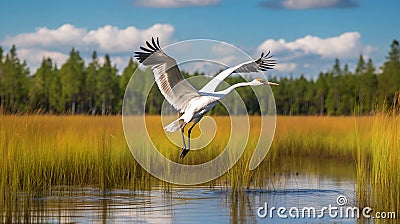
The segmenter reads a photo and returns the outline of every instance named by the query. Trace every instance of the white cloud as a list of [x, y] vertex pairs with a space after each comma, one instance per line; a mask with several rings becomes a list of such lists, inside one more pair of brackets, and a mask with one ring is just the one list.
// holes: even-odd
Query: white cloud
[[297, 64], [295, 63], [279, 63], [273, 68], [276, 69], [278, 71], [282, 72], [286, 72], [290, 73], [295, 71], [297, 67]]
[[97, 29], [88, 31], [84, 28], [78, 28], [70, 24], [65, 24], [56, 29], [49, 29], [45, 27], [36, 29], [36, 31], [32, 33], [25, 33], [14, 36], [7, 36], [1, 44], [5, 46], [10, 46], [13, 44], [20, 48], [38, 48], [43, 47], [47, 48], [68, 50], [72, 47], [80, 48], [90, 48], [87, 50], [93, 50], [95, 49], [109, 53], [122, 52], [131, 52], [136, 47], [152, 37], [159, 37], [164, 43], [168, 41], [174, 31], [174, 27], [169, 24], [156, 24], [144, 30], [140, 30], [133, 26], [130, 26], [124, 29], [109, 25], [106, 25]]
[[309, 76], [316, 76], [321, 71], [325, 71], [332, 67], [335, 58], [337, 58], [341, 61], [342, 67], [345, 63], [349, 64], [356, 63], [360, 54], [363, 54], [365, 58], [369, 58], [376, 48], [362, 43], [360, 33], [356, 32], [346, 32], [337, 36], [323, 38], [316, 36], [309, 35], [290, 41], [283, 39], [268, 39], [258, 46], [255, 56], [262, 52], [270, 51], [276, 60], [278, 62], [274, 69], [282, 74], [293, 73], [296, 75], [303, 74]]
[[120, 29], [111, 25], [107, 25], [96, 30], [92, 30], [87, 33], [84, 38], [83, 41], [89, 44], [97, 44], [103, 51], [112, 53], [115, 52], [123, 52], [132, 51], [132, 47], [133, 48], [139, 45], [142, 45], [145, 40], [149, 40], [153, 37], [158, 37], [165, 43], [170, 37], [174, 31], [174, 26], [167, 24], [156, 24], [145, 30], [139, 30], [135, 27], [131, 26], [124, 29]]
[[349, 1], [337, 0], [322, 0], [324, 1], [318, 0], [286, 0], [282, 2], [282, 5], [287, 8], [294, 9], [302, 9], [321, 8], [325, 8], [336, 7], [341, 5]]
[[287, 50], [288, 50], [287, 44], [285, 40], [283, 39], [276, 40], [272, 39], [266, 39], [258, 48], [259, 53], [261, 51], [270, 51], [275, 53], [277, 52], [281, 52]]
[[165, 8], [172, 8], [185, 7], [204, 6], [215, 5], [219, 4], [220, 0], [136, 0], [135, 2], [134, 0], [134, 5], [144, 7]]
[[260, 3], [260, 5], [267, 8], [276, 9], [288, 9], [297, 10], [312, 9], [333, 8], [351, 8], [356, 7], [359, 5], [357, 3], [352, 0], [276, 0], [274, 1], [265, 1]]
[[361, 35], [357, 32], [347, 32], [338, 36], [326, 38], [322, 38], [314, 36], [308, 35], [304, 37], [289, 42], [282, 39], [277, 40], [271, 39], [266, 40], [258, 47], [258, 51], [266, 51], [271, 50], [272, 54], [277, 54], [281, 53], [286, 54], [291, 53], [295, 53], [299, 56], [302, 56], [310, 54], [320, 56], [324, 58], [351, 58], [359, 55], [360, 53], [369, 52], [373, 49], [371, 46], [363, 46], [360, 41]]
[[15, 36], [6, 36], [5, 40], [4, 40], [1, 45], [10, 46], [13, 44], [17, 45], [19, 47], [46, 47], [63, 45], [78, 46], [82, 44], [82, 40], [86, 34], [86, 29], [82, 28], [77, 28], [70, 24], [65, 24], [56, 29], [49, 29], [45, 27], [37, 28], [35, 32], [31, 33], [27, 33], [19, 34]]
[[[139, 29], [133, 26], [129, 26], [123, 29], [114, 26], [108, 25], [91, 30], [84, 28], [80, 28], [70, 24], [65, 24], [55, 29], [50, 29], [46, 27], [37, 28], [35, 32], [27, 33], [22, 33], [15, 36], [7, 36], [0, 44], [5, 47], [11, 47], [14, 43], [17, 48], [17, 53], [22, 60], [26, 60], [32, 72], [39, 66], [44, 57], [49, 57], [60, 66], [67, 60], [69, 51], [73, 47], [80, 51], [82, 56], [90, 60], [91, 51], [95, 50], [99, 53], [109, 53], [116, 60], [112, 62], [117, 64], [119, 69], [126, 65], [127, 61], [134, 51], [138, 50], [138, 46], [142, 45], [153, 37], [159, 37], [162, 44], [165, 45], [169, 42], [175, 28], [169, 24], [156, 24], [146, 29]], [[126, 57], [126, 60], [122, 59]]]

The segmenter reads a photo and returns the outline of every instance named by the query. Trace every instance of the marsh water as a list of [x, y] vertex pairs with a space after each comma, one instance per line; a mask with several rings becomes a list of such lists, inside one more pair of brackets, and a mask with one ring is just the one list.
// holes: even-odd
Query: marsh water
[[162, 187], [155, 187], [150, 190], [134, 190], [124, 189], [102, 190], [90, 187], [63, 187], [57, 188], [48, 193], [40, 195], [23, 192], [19, 194], [16, 208], [28, 208], [19, 214], [17, 209], [7, 212], [12, 213], [11, 217], [6, 215], [7, 211], [3, 211], [3, 221], [21, 222], [44, 223], [356, 223], [357, 219], [353, 217], [338, 217], [334, 218], [325, 211], [323, 215], [317, 212], [317, 217], [298, 214], [299, 218], [281, 218], [275, 209], [269, 212], [272, 207], [283, 207], [287, 209], [286, 216], [290, 208], [295, 207], [300, 210], [305, 207], [313, 207], [318, 210], [329, 205], [338, 206], [337, 198], [344, 195], [346, 202], [345, 206], [356, 206], [355, 177], [355, 168], [353, 163], [348, 162], [305, 160], [290, 163], [292, 167], [272, 174], [266, 178], [266, 185], [261, 188], [254, 187], [234, 193], [229, 187], [223, 185], [186, 187], [174, 187], [167, 190]]

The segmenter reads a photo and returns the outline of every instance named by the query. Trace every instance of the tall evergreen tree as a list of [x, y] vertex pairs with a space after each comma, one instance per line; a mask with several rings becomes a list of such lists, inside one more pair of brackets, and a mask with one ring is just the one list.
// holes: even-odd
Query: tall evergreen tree
[[132, 57], [130, 57], [127, 67], [125, 67], [121, 76], [120, 83], [119, 85], [121, 90], [125, 90], [130, 79], [135, 71], [137, 67], [137, 64], [134, 62], [133, 61]]
[[98, 79], [97, 84], [97, 98], [101, 106], [101, 113], [102, 115], [109, 114], [112, 112], [114, 100], [117, 95], [116, 87], [118, 87], [117, 79], [116, 75], [117, 73], [117, 69], [111, 65], [111, 61], [109, 55], [107, 54], [106, 53], [104, 63], [101, 67], [99, 71]]
[[373, 111], [374, 109], [375, 101], [376, 97], [376, 93], [378, 86], [378, 81], [373, 63], [371, 58], [369, 58], [365, 67], [365, 70], [361, 77], [361, 83], [362, 83], [361, 87], [363, 94], [364, 92], [364, 97], [362, 100], [362, 113], [368, 113]]
[[92, 115], [96, 114], [97, 108], [96, 100], [97, 88], [97, 84], [100, 66], [98, 60], [96, 51], [95, 50], [92, 54], [92, 60], [89, 64], [86, 70], [86, 74], [85, 91], [84, 91], [86, 98], [88, 108], [88, 112], [92, 114]]
[[319, 115], [324, 115], [326, 111], [326, 102], [328, 91], [329, 91], [328, 86], [327, 79], [327, 75], [321, 72], [319, 75], [317, 80], [315, 84], [316, 85], [315, 90], [316, 88], [316, 107], [318, 108], [317, 110], [319, 113]]
[[360, 76], [365, 73], [366, 67], [365, 61], [363, 56], [362, 53], [359, 57], [355, 71], [355, 75], [356, 75]]
[[[130, 57], [128, 64], [124, 69], [121, 76], [119, 84], [119, 91], [120, 89], [119, 97], [120, 99], [118, 105], [120, 107], [122, 106], [122, 102], [126, 87], [127, 87], [128, 83], [136, 69], [137, 69], [137, 64], [134, 62], [132, 57]], [[136, 96], [139, 97], [139, 94]]]
[[62, 96], [62, 92], [63, 94], [62, 88], [60, 70], [58, 69], [56, 64], [54, 64], [52, 72], [52, 77], [49, 90], [50, 92], [49, 102], [51, 110], [53, 110], [51, 112], [59, 113], [63, 113], [65, 108], [64, 102]]
[[60, 73], [61, 77], [62, 93], [62, 97], [66, 105], [66, 109], [74, 115], [77, 111], [77, 107], [82, 99], [82, 92], [84, 84], [84, 61], [80, 56], [78, 51], [73, 48], [70, 52], [69, 57], [66, 62], [61, 68]]
[[25, 61], [21, 63], [17, 55], [16, 48], [13, 44], [9, 52], [6, 56], [4, 63], [4, 76], [3, 80], [4, 100], [4, 106], [6, 111], [13, 113], [26, 111], [28, 108], [28, 93], [30, 86], [28, 77], [29, 71]]
[[337, 58], [336, 57], [334, 64], [332, 68], [332, 74], [335, 76], [339, 76], [343, 74], [342, 71], [340, 64], [340, 60]]
[[379, 92], [381, 103], [385, 98], [387, 101], [387, 105], [393, 102], [395, 95], [400, 89], [400, 45], [398, 40], [394, 40], [391, 45], [389, 53], [386, 58], [387, 60], [382, 67], [382, 73], [379, 77], [379, 88], [380, 94]]
[[355, 74], [357, 77], [358, 82], [356, 86], [357, 92], [358, 105], [361, 106], [362, 106], [364, 97], [366, 91], [365, 87], [366, 83], [365, 76], [364, 77], [366, 67], [363, 55], [360, 55], [357, 64], [355, 71]]
[[51, 58], [43, 58], [41, 65], [33, 76], [34, 82], [34, 88], [31, 88], [31, 95], [30, 93], [31, 102], [37, 108], [44, 110], [43, 112], [50, 112], [51, 108], [50, 99], [51, 90], [50, 92], [51, 87], [55, 74], [53, 64]]
[[353, 113], [355, 104], [355, 95], [358, 94], [355, 90], [355, 86], [356, 80], [355, 76], [349, 71], [348, 66], [346, 63], [343, 70], [343, 75], [339, 77], [336, 78], [338, 78], [337, 82], [339, 83], [340, 89], [340, 101], [338, 105], [338, 108], [337, 115], [349, 115]]
[[340, 81], [342, 78], [342, 72], [339, 59], [335, 59], [335, 63], [331, 71], [327, 76], [327, 82], [329, 91], [328, 92], [326, 101], [326, 105], [327, 113], [330, 115], [337, 115], [341, 96], [341, 89], [343, 86], [342, 87]]

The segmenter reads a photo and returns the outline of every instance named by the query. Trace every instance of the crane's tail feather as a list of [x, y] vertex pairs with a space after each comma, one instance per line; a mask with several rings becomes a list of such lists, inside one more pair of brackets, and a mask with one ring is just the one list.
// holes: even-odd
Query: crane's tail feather
[[179, 130], [180, 130], [181, 126], [180, 121], [181, 120], [179, 117], [178, 119], [174, 121], [165, 127], [164, 130], [168, 131], [169, 132], [175, 132]]

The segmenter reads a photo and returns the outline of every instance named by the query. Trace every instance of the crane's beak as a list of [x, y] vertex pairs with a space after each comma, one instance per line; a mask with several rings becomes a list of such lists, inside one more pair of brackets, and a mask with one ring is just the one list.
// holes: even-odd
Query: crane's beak
[[274, 85], [278, 86], [279, 84], [278, 83], [270, 82], [266, 82], [266, 84], [270, 85]]

